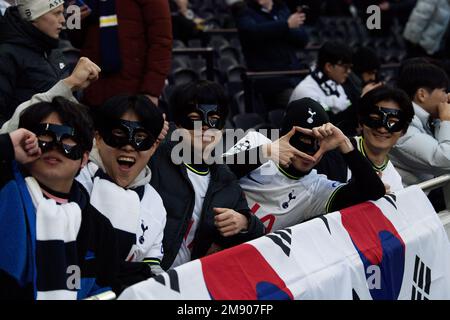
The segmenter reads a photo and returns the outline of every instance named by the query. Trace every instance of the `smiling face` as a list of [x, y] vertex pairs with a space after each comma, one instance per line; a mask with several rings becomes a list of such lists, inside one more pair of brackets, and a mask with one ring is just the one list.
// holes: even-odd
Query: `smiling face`
[[[213, 147], [220, 141], [215, 136], [221, 136], [220, 130], [211, 128], [202, 122], [202, 118], [198, 112], [192, 112], [186, 116], [191, 120], [198, 124], [198, 126], [203, 130], [189, 130], [190, 140], [191, 146], [193, 146], [195, 151], [203, 151], [208, 147]], [[221, 116], [214, 114], [208, 117], [208, 121], [213, 123], [219, 120]], [[199, 146], [201, 146], [201, 150], [200, 150]]]
[[65, 6], [61, 5], [56, 8], [52, 10], [41, 16], [32, 22], [34, 26], [42, 32], [55, 39], [58, 39], [61, 32], [65, 23], [64, 11], [64, 7]]
[[297, 170], [303, 172], [308, 172], [313, 169], [316, 165], [321, 159], [323, 157], [320, 157], [317, 161], [313, 161], [309, 160], [296, 156], [292, 158], [292, 166]]
[[[382, 153], [387, 154], [391, 149], [397, 142], [400, 137], [404, 134], [403, 131], [394, 132], [390, 133], [385, 127], [376, 128], [376, 129], [368, 127], [368, 126], [364, 124], [362, 125], [363, 135], [366, 147], [372, 151], [372, 153], [378, 154]], [[400, 110], [398, 104], [393, 101], [381, 101], [376, 104], [382, 108], [394, 110]], [[368, 115], [375, 120], [378, 120], [379, 115], [375, 114]], [[390, 118], [390, 120], [395, 122], [399, 119], [394, 118]]]
[[[41, 183], [51, 189], [59, 192], [68, 193], [70, 190], [74, 179], [80, 168], [86, 164], [88, 159], [88, 152], [85, 152], [82, 159], [76, 160], [72, 160], [66, 157], [57, 149], [53, 149], [43, 153], [39, 159], [31, 163], [26, 166], [32, 176], [38, 180]], [[57, 113], [53, 112], [41, 121], [41, 123], [48, 123], [50, 124], [63, 125]], [[72, 138], [65, 138], [62, 142], [68, 145], [73, 146], [77, 144]], [[38, 136], [38, 139], [45, 142], [50, 138], [44, 134], [43, 136]]]
[[[97, 147], [107, 174], [111, 177], [116, 184], [125, 188], [129, 186], [136, 178], [145, 167], [156, 149], [154, 145], [151, 149], [144, 151], [137, 151], [133, 146], [129, 144], [116, 148], [108, 145], [98, 132], [96, 136]], [[123, 120], [138, 122], [141, 121], [136, 114], [132, 111], [128, 111], [120, 117]], [[127, 134], [119, 129], [112, 129], [112, 134], [120, 138]], [[144, 140], [147, 137], [145, 132], [137, 132], [135, 138]]]

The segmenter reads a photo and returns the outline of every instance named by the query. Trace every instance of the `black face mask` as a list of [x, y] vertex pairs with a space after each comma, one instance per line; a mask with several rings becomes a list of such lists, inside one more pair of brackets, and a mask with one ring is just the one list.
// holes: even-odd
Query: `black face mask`
[[380, 107], [375, 105], [366, 112], [362, 119], [362, 123], [367, 126], [373, 129], [377, 129], [383, 127], [390, 133], [398, 132], [404, 130], [407, 124], [405, 116], [403, 111], [399, 110]]
[[[221, 130], [225, 126], [225, 121], [219, 112], [219, 106], [211, 104], [197, 104], [191, 112], [197, 112], [200, 116], [202, 124], [211, 128]], [[191, 120], [186, 114], [186, 117], [182, 119], [180, 125], [184, 128], [190, 130], [194, 130], [195, 122], [200, 120]], [[215, 115], [219, 116], [221, 118], [211, 118]]]
[[74, 160], [80, 160], [83, 156], [83, 151], [77, 143], [73, 144], [76, 139], [75, 130], [71, 127], [63, 125], [60, 125], [44, 123], [45, 124], [39, 124], [33, 132], [35, 133], [38, 138], [38, 144], [41, 149], [42, 153], [55, 149], [59, 150], [63, 155], [69, 159]]
[[319, 150], [320, 146], [318, 140], [313, 137], [304, 134], [300, 132], [296, 132], [291, 138], [289, 142], [295, 148], [300, 151], [310, 155], [313, 155]]
[[101, 135], [106, 144], [114, 148], [121, 148], [127, 145], [131, 145], [136, 151], [145, 151], [149, 150], [153, 146], [157, 139], [146, 129], [142, 126], [141, 122], [135, 121], [129, 121], [120, 119], [115, 123], [111, 125], [105, 127], [100, 130]]

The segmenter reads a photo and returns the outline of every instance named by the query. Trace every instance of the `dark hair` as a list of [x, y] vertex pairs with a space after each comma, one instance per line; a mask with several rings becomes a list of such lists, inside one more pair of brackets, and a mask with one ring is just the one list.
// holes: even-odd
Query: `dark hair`
[[348, 63], [352, 63], [352, 51], [347, 45], [342, 42], [338, 41], [328, 41], [323, 44], [318, 53], [317, 66], [322, 71], [326, 63], [336, 64], [339, 63], [347, 64]]
[[94, 136], [93, 123], [92, 119], [89, 113], [89, 109], [85, 106], [77, 103], [72, 102], [62, 97], [56, 97], [50, 102], [40, 102], [29, 107], [21, 113], [19, 124], [19, 128], [24, 128], [33, 131], [36, 127], [41, 122], [52, 113], [56, 113], [63, 124], [74, 128], [75, 132], [75, 140], [80, 146], [83, 152], [89, 151], [92, 149]]
[[367, 47], [360, 47], [354, 51], [352, 58], [353, 70], [356, 74], [360, 75], [364, 72], [370, 72], [379, 70], [381, 64], [377, 53], [373, 50]]
[[164, 125], [164, 119], [161, 110], [156, 106], [145, 95], [119, 95], [110, 98], [99, 108], [95, 112], [95, 125], [96, 129], [104, 128], [120, 119], [128, 111], [133, 111], [137, 116], [145, 129], [147, 129], [156, 139], [159, 135]]
[[403, 131], [406, 133], [408, 127], [412, 120], [414, 116], [414, 109], [412, 103], [410, 99], [404, 91], [387, 85], [382, 85], [366, 93], [361, 99], [358, 110], [358, 117], [360, 122], [364, 115], [366, 110], [365, 108], [375, 105], [381, 101], [392, 101], [396, 103], [399, 107], [401, 111], [405, 114], [407, 125]]
[[441, 88], [448, 88], [449, 80], [444, 70], [435, 65], [418, 60], [414, 61], [410, 61], [402, 66], [398, 81], [398, 87], [406, 92], [411, 99], [413, 99], [416, 93], [419, 88], [424, 88], [430, 91]]
[[227, 118], [229, 110], [228, 105], [228, 99], [222, 86], [214, 82], [206, 80], [200, 80], [182, 85], [175, 88], [170, 100], [169, 107], [173, 121], [177, 124], [192, 111], [192, 104], [217, 104], [219, 107], [219, 114], [224, 121]]

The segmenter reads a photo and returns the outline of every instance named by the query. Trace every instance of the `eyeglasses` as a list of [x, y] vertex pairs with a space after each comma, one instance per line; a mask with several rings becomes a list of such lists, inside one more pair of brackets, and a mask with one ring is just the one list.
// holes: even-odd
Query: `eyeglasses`
[[353, 68], [353, 64], [347, 64], [339, 63], [334, 64], [343, 68], [347, 71], [347, 70], [351, 70]]

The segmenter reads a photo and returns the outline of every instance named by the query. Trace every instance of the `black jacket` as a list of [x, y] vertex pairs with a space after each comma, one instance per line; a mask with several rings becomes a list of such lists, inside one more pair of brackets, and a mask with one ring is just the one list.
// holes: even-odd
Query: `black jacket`
[[0, 16], [0, 122], [8, 120], [12, 115], [17, 106], [23, 102], [29, 100], [34, 94], [44, 92], [48, 90], [60, 80], [67, 69], [65, 65], [62, 53], [55, 50], [59, 44], [59, 40], [51, 38], [36, 28], [29, 22], [22, 20], [16, 7], [9, 7], [3, 17]]
[[301, 68], [300, 62], [296, 56], [296, 51], [305, 47], [308, 41], [308, 37], [304, 28], [290, 29], [287, 22], [288, 19], [291, 14], [287, 6], [279, 2], [275, 2], [271, 13], [264, 12], [259, 5], [251, 1], [246, 9], [241, 14], [236, 17], [238, 30], [242, 45], [243, 51], [249, 70], [255, 71], [280, 70], [292, 70]]
[[[226, 165], [212, 165], [210, 169], [211, 179], [204, 201], [201, 216], [194, 240], [194, 245], [191, 256], [192, 260], [205, 256], [211, 245], [215, 243], [222, 247], [229, 247], [264, 236], [265, 228], [260, 220], [251, 214], [242, 190], [238, 184], [236, 178]], [[164, 256], [161, 265], [163, 269], [168, 269], [174, 261], [178, 253], [192, 216], [195, 202], [195, 192], [187, 174], [186, 166], [174, 164], [171, 159], [171, 152], [175, 143], [169, 142], [161, 145], [150, 161], [152, 176], [151, 184], [160, 194], [167, 212], [167, 220], [163, 240]], [[248, 231], [231, 237], [222, 237], [214, 224], [214, 207], [229, 208], [245, 215], [249, 221]]]

